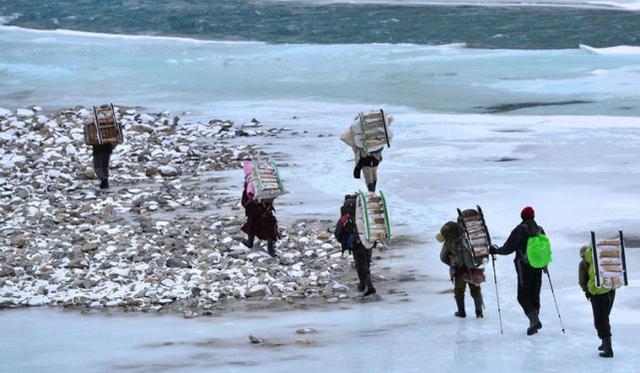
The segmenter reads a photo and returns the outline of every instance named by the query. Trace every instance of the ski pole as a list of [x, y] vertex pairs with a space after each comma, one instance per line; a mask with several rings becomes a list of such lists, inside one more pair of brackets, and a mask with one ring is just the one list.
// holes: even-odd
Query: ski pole
[[494, 281], [496, 292], [496, 298], [499, 317], [500, 331], [502, 335], [503, 333], [503, 328], [501, 315], [501, 311], [499, 297], [497, 281], [496, 273], [495, 260], [496, 260], [494, 255], [492, 255], [492, 263], [493, 271]]
[[549, 282], [552, 294], [557, 312], [563, 334], [566, 334], [562, 319], [559, 310], [554, 290], [548, 268], [546, 268], [545, 272], [546, 272]]

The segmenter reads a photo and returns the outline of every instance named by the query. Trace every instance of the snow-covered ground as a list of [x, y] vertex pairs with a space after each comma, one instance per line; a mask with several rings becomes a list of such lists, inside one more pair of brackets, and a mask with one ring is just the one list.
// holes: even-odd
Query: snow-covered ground
[[[296, 166], [282, 169], [290, 192], [277, 211], [283, 222], [310, 215], [336, 218], [342, 195], [365, 186], [352, 178], [351, 151], [336, 138], [357, 112], [383, 105], [396, 119], [394, 141], [379, 170], [379, 187], [388, 197], [397, 242], [394, 255], [374, 265], [373, 272], [383, 275], [406, 273], [408, 281], [399, 284], [409, 294], [406, 302], [383, 294], [380, 302], [297, 312], [246, 312], [194, 319], [137, 314], [89, 315], [45, 309], [0, 312], [0, 371], [112, 371], [116, 369], [204, 371], [401, 371], [559, 371], [635, 371], [639, 352], [637, 336], [640, 331], [640, 253], [637, 245], [640, 234], [640, 167], [640, 124], [637, 115], [637, 91], [631, 88], [638, 75], [638, 55], [597, 55], [584, 50], [560, 51], [485, 51], [407, 46], [272, 46], [158, 41], [150, 48], [145, 40], [125, 40], [116, 46], [100, 38], [32, 33], [0, 29], [0, 45], [8, 52], [0, 59], [0, 74], [10, 78], [0, 83], [6, 94], [1, 102], [25, 102], [24, 95], [44, 106], [91, 104], [82, 100], [104, 101], [107, 97], [156, 109], [192, 110], [204, 116], [247, 120], [255, 116], [266, 126], [289, 127], [301, 133], [298, 139], [278, 139], [261, 144], [271, 152], [284, 152]], [[484, 208], [494, 241], [501, 243], [518, 221], [521, 207], [533, 205], [554, 246], [554, 261], [550, 268], [567, 333], [562, 335], [546, 278], [542, 288], [542, 331], [531, 338], [524, 334], [526, 322], [515, 296], [516, 280], [511, 258], [499, 257], [497, 267], [505, 330], [500, 336], [492, 274], [484, 286], [486, 317], [482, 320], [453, 318], [453, 295], [440, 293], [450, 288], [446, 267], [438, 261], [439, 246], [433, 238], [442, 224], [455, 217], [455, 209], [479, 205]], [[637, 243], [627, 251], [630, 286], [619, 291], [612, 315], [615, 359], [606, 361], [596, 356], [597, 339], [589, 306], [577, 285], [578, 247], [587, 242], [590, 229], [609, 235], [620, 228]], [[466, 114], [473, 105], [570, 99], [595, 100], [582, 106], [582, 116], [540, 115], [558, 108], [538, 109], [527, 116]], [[302, 336], [312, 341], [310, 346], [295, 345], [296, 329], [307, 326], [317, 329], [319, 333]], [[249, 333], [264, 338], [266, 343], [255, 347], [248, 342]], [[629, 116], [598, 116], [623, 111], [629, 105]], [[460, 114], [434, 114], [434, 109], [456, 111]], [[348, 52], [350, 63], [334, 63]], [[70, 88], [62, 95], [59, 88], [67, 82]]]

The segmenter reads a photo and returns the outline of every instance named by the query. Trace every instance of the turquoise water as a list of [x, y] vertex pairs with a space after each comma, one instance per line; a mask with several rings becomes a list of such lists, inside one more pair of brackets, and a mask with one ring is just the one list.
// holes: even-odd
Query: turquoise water
[[38, 29], [65, 29], [105, 33], [148, 35], [179, 36], [211, 40], [248, 40], [275, 43], [338, 44], [404, 43], [432, 45], [464, 43], [471, 48], [529, 49], [555, 49], [574, 48], [583, 43], [597, 47], [640, 44], [640, 12], [616, 10], [545, 7], [501, 7], [376, 4], [312, 4], [301, 2], [266, 2], [241, 0], [211, 1], [162, 0], [156, 1], [75, 1], [5, 0], [0, 3], [0, 16], [6, 16], [9, 25]]
[[244, 107], [263, 118], [266, 108], [280, 107], [283, 115], [293, 108], [312, 107], [311, 112], [337, 113], [343, 106], [364, 107], [404, 107], [409, 110], [457, 113], [481, 113], [639, 115], [640, 90], [637, 83], [640, 76], [640, 54], [597, 54], [583, 50], [491, 50], [463, 48], [458, 46], [434, 47], [407, 45], [277, 45], [254, 43], [205, 43], [151, 38], [131, 39], [5, 29], [0, 29], [0, 108], [34, 104], [55, 108], [100, 102], [112, 102], [151, 107], [157, 109], [215, 111], [225, 118], [233, 118]]

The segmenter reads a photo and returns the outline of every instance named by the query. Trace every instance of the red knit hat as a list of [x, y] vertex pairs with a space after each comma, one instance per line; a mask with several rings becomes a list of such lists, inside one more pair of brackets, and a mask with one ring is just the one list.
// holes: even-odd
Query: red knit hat
[[529, 206], [526, 206], [521, 212], [521, 217], [524, 221], [526, 219], [531, 219], [535, 218], [535, 212], [533, 208]]

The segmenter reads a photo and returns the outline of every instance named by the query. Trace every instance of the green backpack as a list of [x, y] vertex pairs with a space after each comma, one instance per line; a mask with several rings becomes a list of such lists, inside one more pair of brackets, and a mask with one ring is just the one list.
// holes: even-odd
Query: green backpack
[[527, 244], [526, 254], [527, 260], [530, 265], [535, 268], [543, 268], [552, 262], [551, 246], [548, 237], [544, 234], [538, 234], [528, 239]]

